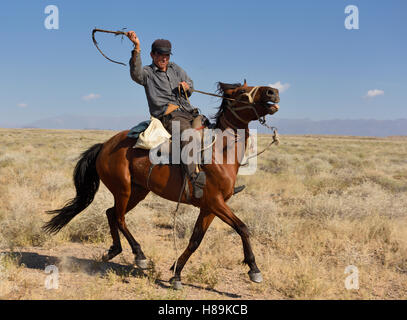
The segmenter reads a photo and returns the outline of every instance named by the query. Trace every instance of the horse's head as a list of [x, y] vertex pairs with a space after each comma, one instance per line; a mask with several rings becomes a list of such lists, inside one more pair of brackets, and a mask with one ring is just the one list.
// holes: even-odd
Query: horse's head
[[257, 87], [247, 86], [246, 80], [243, 85], [239, 84], [227, 84], [219, 82], [218, 85], [218, 91], [223, 95], [224, 99], [216, 117], [218, 120], [222, 112], [223, 114], [229, 110], [230, 114], [227, 119], [232, 121], [237, 125], [245, 125], [251, 121], [256, 120], [268, 114], [273, 114], [278, 111], [279, 107], [277, 104], [280, 100], [278, 89], [273, 88], [269, 86], [255, 86]]

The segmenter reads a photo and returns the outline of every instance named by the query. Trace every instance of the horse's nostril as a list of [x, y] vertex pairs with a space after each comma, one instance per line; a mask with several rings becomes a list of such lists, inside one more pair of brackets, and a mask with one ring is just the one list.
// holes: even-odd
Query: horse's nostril
[[273, 95], [273, 91], [271, 90], [267, 90], [266, 93], [267, 96], [271, 97]]

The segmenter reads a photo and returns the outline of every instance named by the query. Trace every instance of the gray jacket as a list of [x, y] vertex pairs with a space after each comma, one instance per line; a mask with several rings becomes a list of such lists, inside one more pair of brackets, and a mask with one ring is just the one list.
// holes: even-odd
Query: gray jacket
[[[178, 105], [183, 109], [190, 112], [193, 108], [185, 97], [180, 97], [178, 91], [178, 83], [184, 81], [189, 85], [190, 89], [193, 89], [193, 81], [191, 80], [183, 69], [173, 62], [169, 62], [168, 67], [166, 72], [159, 70], [157, 66], [153, 63], [150, 65], [142, 67], [141, 55], [134, 50], [132, 52], [132, 56], [129, 63], [130, 67], [130, 74], [132, 79], [139, 84], [144, 86], [148, 102], [150, 113], [154, 117], [158, 118], [164, 114], [167, 108], [169, 103]], [[193, 93], [189, 89], [187, 93], [189, 97]]]

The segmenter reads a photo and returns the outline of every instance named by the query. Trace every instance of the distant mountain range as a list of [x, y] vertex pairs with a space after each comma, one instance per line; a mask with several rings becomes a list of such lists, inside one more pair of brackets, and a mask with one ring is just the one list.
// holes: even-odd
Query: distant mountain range
[[[306, 134], [329, 135], [375, 136], [381, 137], [386, 136], [403, 136], [407, 135], [407, 119], [385, 120], [364, 119], [346, 120], [336, 119], [330, 120], [290, 119], [283, 119], [267, 117], [267, 122], [271, 125], [277, 127], [280, 134], [292, 134], [301, 135]], [[147, 118], [138, 116], [119, 117], [62, 115], [64, 116], [46, 118], [29, 123], [18, 127], [23, 128], [69, 129], [83, 129], [122, 130], [129, 129]], [[250, 127], [258, 129], [258, 133], [264, 133], [271, 132], [256, 122]], [[0, 124], [0, 127], [17, 127], [10, 125], [4, 125]]]
[[122, 130], [129, 129], [137, 124], [142, 121], [147, 120], [147, 119], [137, 116], [122, 117], [95, 116], [84, 116], [66, 115], [61, 116], [41, 119], [27, 124], [21, 127], [26, 128], [35, 128], [58, 129], [90, 129], [113, 130]]
[[318, 121], [307, 119], [279, 119], [277, 118], [270, 122], [274, 126], [278, 128], [279, 133], [284, 134], [297, 134], [338, 135], [365, 136], [375, 136], [379, 137], [390, 136], [407, 136], [407, 119], [385, 120], [366, 119], [344, 120], [337, 119], [331, 120], [322, 120]]

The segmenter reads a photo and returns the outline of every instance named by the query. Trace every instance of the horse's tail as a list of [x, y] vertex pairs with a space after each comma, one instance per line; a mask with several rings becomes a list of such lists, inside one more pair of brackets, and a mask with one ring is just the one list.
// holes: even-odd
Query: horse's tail
[[42, 227], [45, 231], [51, 234], [56, 234], [78, 214], [90, 205], [94, 199], [94, 197], [99, 187], [100, 179], [96, 170], [96, 159], [103, 145], [104, 144], [95, 144], [83, 153], [75, 167], [73, 177], [76, 190], [76, 197], [68, 201], [63, 208], [46, 212], [49, 214], [59, 214], [54, 217]]

